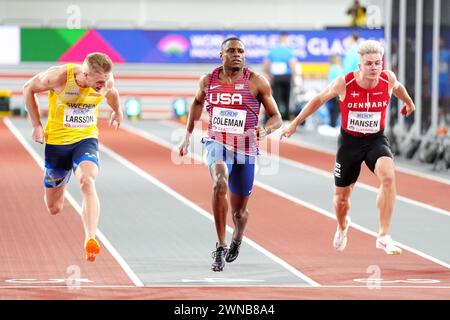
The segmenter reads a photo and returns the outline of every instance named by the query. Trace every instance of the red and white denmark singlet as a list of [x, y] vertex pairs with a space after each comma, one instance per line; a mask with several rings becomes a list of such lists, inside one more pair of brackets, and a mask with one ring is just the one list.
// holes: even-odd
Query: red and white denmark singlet
[[386, 112], [391, 97], [389, 91], [388, 76], [385, 71], [382, 71], [377, 85], [371, 89], [364, 89], [357, 84], [354, 72], [349, 73], [345, 76], [346, 88], [346, 95], [344, 101], [339, 101], [341, 113], [341, 125], [343, 130], [354, 136], [360, 136], [373, 134], [382, 131], [385, 127]]
[[208, 138], [215, 140], [225, 145], [232, 147], [234, 151], [251, 155], [258, 155], [258, 145], [254, 129], [258, 124], [258, 117], [260, 109], [260, 102], [253, 95], [249, 88], [249, 79], [251, 72], [248, 68], [244, 67], [243, 72], [243, 76], [239, 79], [232, 83], [224, 82], [220, 81], [219, 74], [222, 70], [222, 67], [218, 67], [211, 74], [206, 91], [205, 106], [209, 115]]

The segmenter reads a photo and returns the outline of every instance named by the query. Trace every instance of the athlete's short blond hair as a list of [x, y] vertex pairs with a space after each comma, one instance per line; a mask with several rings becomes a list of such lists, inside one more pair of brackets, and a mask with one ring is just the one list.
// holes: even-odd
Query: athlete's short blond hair
[[362, 42], [361, 42], [358, 48], [358, 53], [361, 57], [362, 56], [366, 54], [380, 54], [382, 57], [384, 54], [384, 49], [380, 42], [375, 40], [366, 40]]
[[83, 63], [83, 67], [90, 72], [97, 73], [107, 73], [111, 72], [112, 68], [112, 62], [108, 55], [98, 52], [94, 52], [87, 55]]

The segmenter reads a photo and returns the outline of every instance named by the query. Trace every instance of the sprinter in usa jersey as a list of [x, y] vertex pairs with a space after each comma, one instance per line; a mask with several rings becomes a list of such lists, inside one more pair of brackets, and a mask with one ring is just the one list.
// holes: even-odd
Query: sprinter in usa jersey
[[[280, 127], [282, 123], [281, 116], [271, 93], [270, 85], [266, 79], [245, 67], [245, 46], [239, 38], [232, 37], [227, 39], [222, 43], [220, 55], [222, 61], [222, 65], [200, 79], [200, 88], [191, 107], [188, 120], [186, 136], [179, 149], [180, 156], [184, 156], [187, 152], [195, 121], [199, 120], [205, 106], [209, 116], [208, 134], [202, 141], [207, 151], [207, 163], [213, 182], [213, 197], [212, 204], [218, 241], [213, 256], [213, 263], [211, 267], [212, 271], [222, 271], [226, 262], [233, 262], [238, 256], [248, 217], [247, 205], [253, 186], [255, 166], [255, 158], [258, 154], [258, 141]], [[230, 204], [235, 228], [229, 249], [226, 242], [226, 218], [229, 204], [226, 196], [230, 190]], [[264, 107], [268, 118], [264, 126], [258, 127], [258, 119], [261, 103]]]
[[342, 117], [341, 131], [338, 141], [338, 148], [334, 170], [335, 184], [335, 190], [333, 202], [338, 224], [333, 241], [334, 248], [338, 251], [343, 251], [347, 243], [347, 234], [350, 223], [350, 219], [347, 214], [350, 207], [350, 195], [359, 176], [361, 164], [365, 162], [369, 169], [378, 177], [380, 184], [377, 200], [380, 222], [378, 236], [376, 242], [376, 248], [384, 250], [388, 254], [400, 254], [401, 250], [394, 242], [388, 234], [396, 196], [395, 175], [395, 168], [393, 158], [388, 140], [384, 134], [386, 113], [392, 93], [405, 103], [401, 113], [408, 116], [415, 110], [415, 105], [403, 85], [396, 80], [395, 73], [382, 69], [384, 49], [378, 41], [368, 40], [361, 43], [358, 50], [360, 60], [359, 65], [359, 70], [338, 78], [309, 102], [287, 128], [284, 129], [281, 138], [290, 136], [295, 133], [297, 126], [313, 113], [323, 104], [332, 98], [339, 97], [340, 106]]

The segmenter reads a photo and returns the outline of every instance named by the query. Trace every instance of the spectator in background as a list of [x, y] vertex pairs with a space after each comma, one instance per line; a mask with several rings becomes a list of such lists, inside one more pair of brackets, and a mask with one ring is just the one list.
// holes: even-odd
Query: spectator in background
[[288, 45], [289, 36], [285, 31], [279, 34], [279, 44], [270, 49], [268, 56], [264, 59], [263, 66], [263, 74], [270, 82], [275, 100], [277, 103], [283, 119], [288, 121], [290, 118], [290, 104], [291, 82], [296, 75], [297, 64], [297, 60], [293, 50]]
[[[330, 83], [344, 74], [343, 70], [340, 56], [336, 55], [330, 57], [330, 66], [328, 78], [328, 82]], [[327, 102], [330, 115], [330, 126], [335, 127], [338, 125], [337, 121], [340, 114], [340, 110], [339, 101], [338, 97], [332, 99]]]
[[366, 7], [362, 6], [359, 1], [360, 0], [354, 0], [354, 2], [352, 6], [348, 9], [346, 13], [351, 16], [350, 26], [353, 27], [366, 27], [367, 20], [366, 11]]
[[357, 33], [352, 33], [350, 41], [351, 41], [350, 45], [345, 54], [343, 60], [343, 73], [346, 74], [350, 72], [357, 71], [358, 69], [359, 60], [358, 47], [358, 43], [359, 37]]
[[[450, 124], [450, 119], [445, 119], [450, 116], [449, 104], [450, 100], [450, 50], [445, 47], [445, 43], [443, 38], [441, 38], [439, 44], [439, 55], [438, 78], [438, 85], [439, 109], [439, 114], [441, 118], [439, 122], [443, 120]], [[429, 95], [431, 96], [432, 88], [432, 56], [433, 54], [432, 51], [427, 54], [426, 59], [426, 64], [424, 72], [424, 76], [428, 79], [429, 83], [428, 88], [430, 91]]]

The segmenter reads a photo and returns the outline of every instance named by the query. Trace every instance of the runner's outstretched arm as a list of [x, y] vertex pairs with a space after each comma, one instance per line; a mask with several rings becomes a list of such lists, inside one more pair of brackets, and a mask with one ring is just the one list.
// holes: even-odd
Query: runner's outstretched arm
[[395, 74], [391, 71], [388, 71], [389, 79], [389, 84], [392, 88], [392, 92], [398, 99], [402, 100], [405, 104], [403, 108], [402, 109], [402, 113], [406, 116], [408, 116], [414, 112], [415, 108], [415, 106], [404, 85], [397, 81]]
[[38, 101], [35, 94], [53, 89], [58, 86], [66, 79], [65, 70], [60, 66], [56, 66], [50, 68], [47, 70], [37, 74], [32, 78], [26, 82], [23, 88], [23, 93], [25, 105], [27, 108], [33, 130], [32, 135], [33, 140], [42, 144], [44, 141], [44, 133], [41, 121]]
[[106, 88], [107, 92], [106, 90], [105, 96], [108, 104], [113, 111], [109, 122], [109, 126], [113, 125], [116, 129], [120, 126], [120, 124], [123, 119], [123, 112], [121, 107], [120, 106], [120, 99], [118, 90], [114, 87], [114, 80], [111, 74], [111, 77]]
[[297, 116], [291, 123], [288, 127], [284, 129], [280, 138], [281, 139], [284, 137], [289, 137], [295, 133], [297, 127], [318, 109], [318, 108], [329, 100], [339, 95], [345, 91], [345, 79], [343, 76], [336, 79], [332, 82], [324, 89], [306, 104], [305, 106]]

